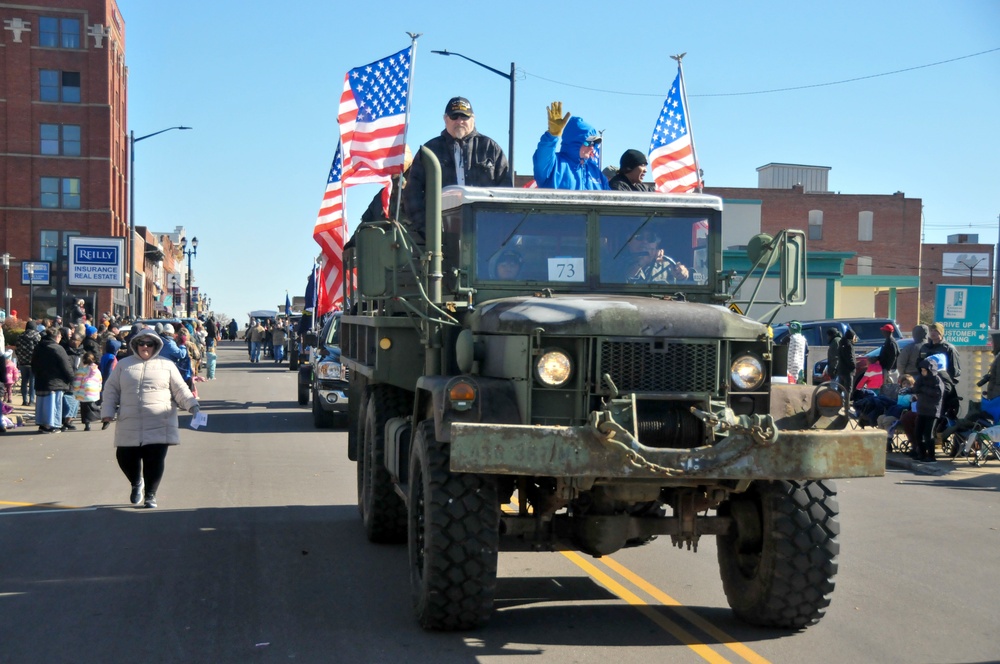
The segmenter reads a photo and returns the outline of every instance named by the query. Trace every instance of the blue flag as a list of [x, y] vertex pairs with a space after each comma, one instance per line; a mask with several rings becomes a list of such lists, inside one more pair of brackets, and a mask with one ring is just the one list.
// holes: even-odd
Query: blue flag
[[289, 297], [286, 291], [285, 313], [286, 317], [290, 317], [291, 313], [291, 305]]

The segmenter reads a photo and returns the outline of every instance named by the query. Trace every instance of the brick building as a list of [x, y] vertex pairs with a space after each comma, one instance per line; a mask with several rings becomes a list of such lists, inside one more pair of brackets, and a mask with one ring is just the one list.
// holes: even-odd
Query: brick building
[[[760, 231], [769, 233], [788, 228], [808, 229], [809, 252], [845, 253], [843, 285], [875, 290], [873, 315], [882, 317], [893, 313], [904, 331], [910, 329], [918, 320], [921, 295], [916, 285], [921, 266], [922, 201], [897, 192], [891, 195], [871, 194], [842, 194], [827, 190], [828, 167], [771, 163], [758, 169], [758, 188], [706, 187], [705, 193], [716, 195], [727, 201], [760, 202]], [[837, 317], [837, 293], [827, 298], [826, 317]], [[844, 292], [841, 299], [850, 297]]]
[[[12, 294], [11, 306], [22, 318], [62, 315], [70, 298], [84, 298], [89, 313], [108, 311], [124, 313], [129, 309], [126, 289], [70, 287], [66, 279], [69, 236], [127, 237], [127, 70], [125, 64], [125, 26], [115, 0], [45, 0], [39, 3], [28, 2], [0, 3], [0, 245], [0, 252], [12, 255], [9, 283]], [[28, 286], [21, 283], [21, 263], [26, 261], [50, 262], [50, 284], [33, 286], [29, 304]], [[144, 270], [141, 248], [132, 262]]]

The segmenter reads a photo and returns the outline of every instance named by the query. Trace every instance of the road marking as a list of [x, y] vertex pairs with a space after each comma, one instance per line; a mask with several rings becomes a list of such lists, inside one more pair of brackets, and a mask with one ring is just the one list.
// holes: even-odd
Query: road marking
[[98, 509], [97, 507], [87, 507], [69, 506], [23, 502], [0, 501], [0, 506], [4, 505], [18, 507], [37, 507], [43, 509], [27, 510], [5, 511], [0, 511], [0, 516], [9, 516], [31, 514], [54, 513], [73, 511], [94, 511]]
[[608, 556], [603, 556], [599, 561], [638, 587], [664, 605], [669, 606], [679, 615], [696, 627], [717, 640], [745, 660], [754, 664], [770, 664], [768, 660], [764, 658], [693, 611], [685, 607], [672, 597]]
[[692, 634], [673, 621], [664, 616], [652, 606], [630, 591], [575, 552], [560, 549], [560, 553], [623, 600], [636, 608], [646, 617], [668, 632], [693, 651], [707, 661], [719, 664], [731, 664], [730, 662], [698, 639]]

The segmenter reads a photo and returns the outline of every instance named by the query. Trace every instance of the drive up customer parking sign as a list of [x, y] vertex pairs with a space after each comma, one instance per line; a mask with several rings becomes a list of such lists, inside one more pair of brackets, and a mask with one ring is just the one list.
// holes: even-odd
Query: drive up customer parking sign
[[124, 238], [69, 236], [68, 284], [72, 286], [125, 287], [124, 261]]

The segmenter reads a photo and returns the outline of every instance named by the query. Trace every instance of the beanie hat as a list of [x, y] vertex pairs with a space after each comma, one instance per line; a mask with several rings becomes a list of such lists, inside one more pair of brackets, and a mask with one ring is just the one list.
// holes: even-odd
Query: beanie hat
[[641, 165], [648, 165], [648, 161], [646, 157], [641, 151], [634, 149], [629, 149], [620, 157], [620, 172], [628, 172]]
[[944, 327], [942, 323], [934, 322], [930, 327], [930, 329], [936, 331], [939, 335], [944, 336]]
[[89, 336], [93, 334], [96, 334], [97, 330], [96, 327], [90, 325], [86, 325], [85, 328], [86, 335]]
[[175, 331], [173, 325], [169, 323], [163, 325], [162, 333], [166, 334], [174, 334]]
[[794, 333], [800, 333], [802, 330], [802, 326], [800, 322], [796, 321], [789, 322], [789, 329]]

